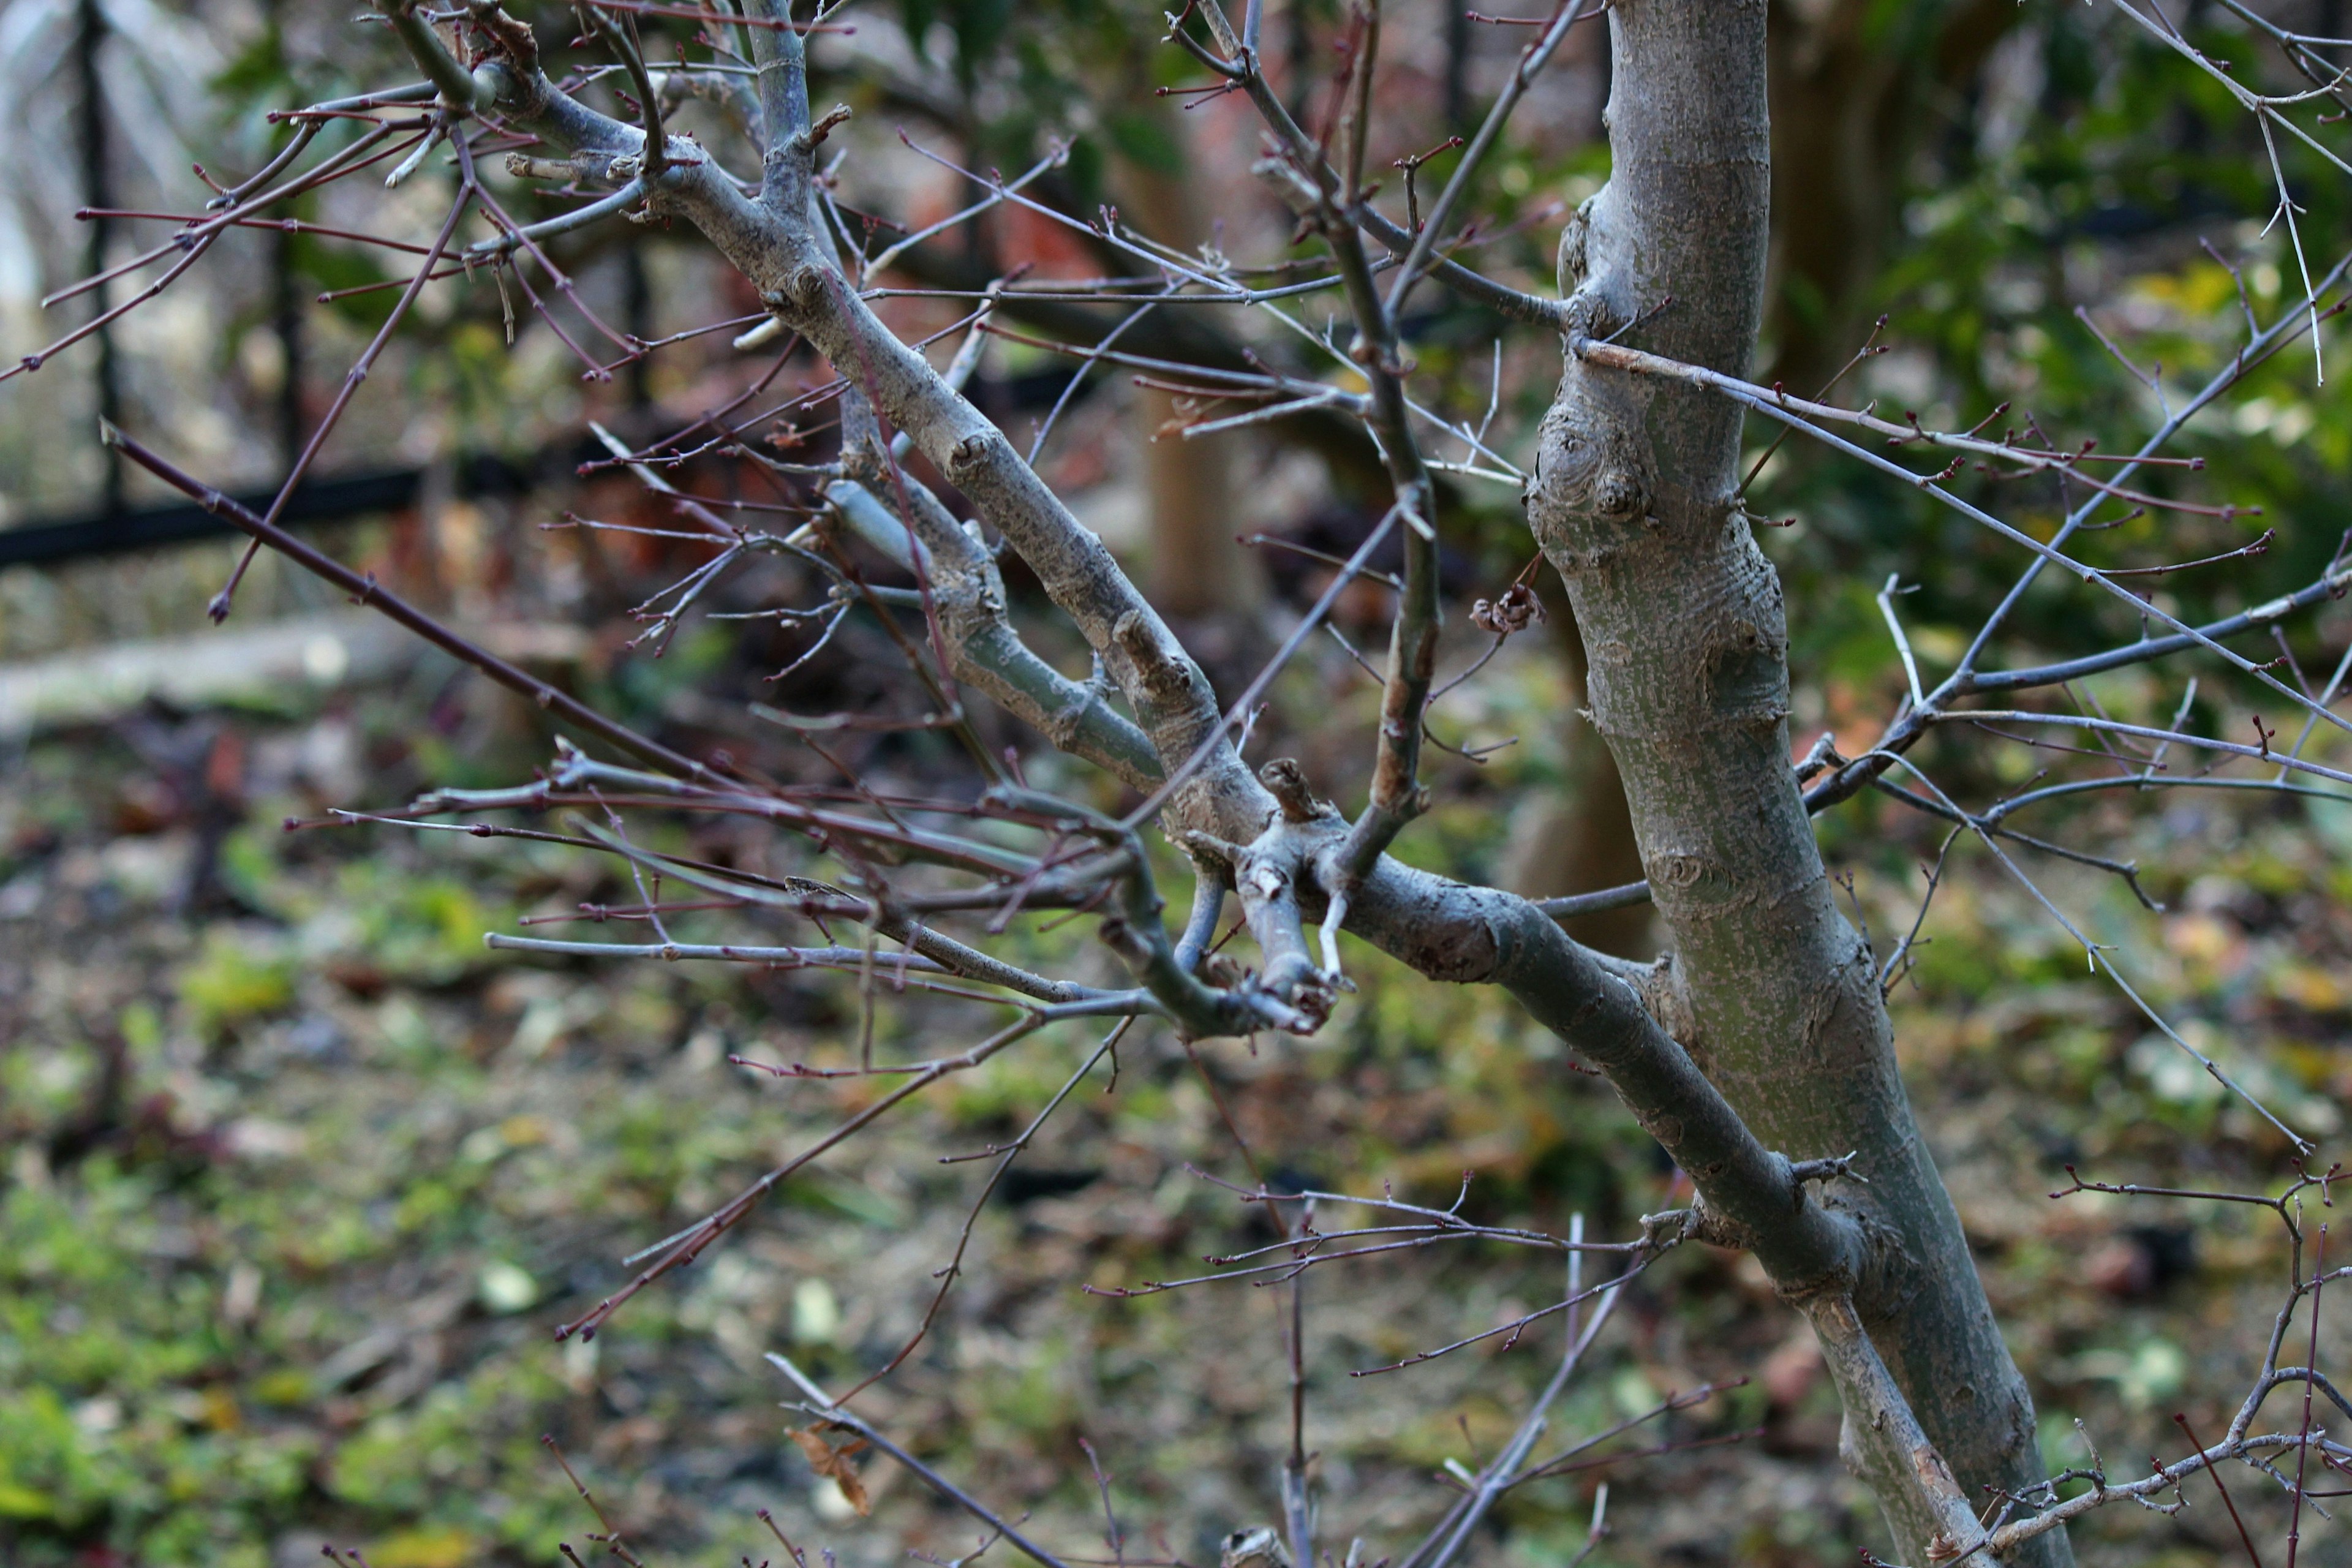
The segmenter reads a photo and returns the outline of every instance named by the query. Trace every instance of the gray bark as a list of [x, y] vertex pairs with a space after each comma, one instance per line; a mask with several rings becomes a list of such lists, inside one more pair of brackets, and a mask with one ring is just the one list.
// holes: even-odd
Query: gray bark
[[[2032, 1402], [1991, 1315], [1957, 1215], [1908, 1110], [1870, 952], [1837, 911], [1790, 763], [1785, 625], [1780, 584], [1732, 500], [1738, 483], [1741, 412], [1726, 400], [1581, 363], [1572, 353], [1544, 432], [1528, 509], [1541, 545], [1568, 584], [1589, 653], [1592, 721], [1615, 754], [1687, 1008], [1685, 1043], [1749, 1127], [1769, 1145], [1828, 1153], [1852, 1150], [1867, 1187], [1839, 1181], [1832, 1190], [1890, 1242], [1878, 1269], [1853, 1292], [1862, 1328], [1958, 1480], [1961, 1496], [1981, 1504], [1987, 1485], [2022, 1490], [2042, 1479]], [[1614, 62], [1609, 119], [1614, 173], [1564, 234], [1559, 261], [1570, 342], [1631, 328], [1622, 341], [1738, 374], [1754, 353], [1762, 305], [1770, 191], [1764, 0], [1621, 0], [1610, 12]], [[1929, 1562], [1939, 1526], [1911, 1479], [1889, 1472], [1905, 1456], [1864, 1430], [1876, 1406], [1836, 1338], [1837, 1314], [1814, 1313], [1849, 1412], [1845, 1450], [1886, 1508], [1903, 1561]], [[2072, 1559], [2055, 1531], [2021, 1548], [2014, 1561], [2055, 1565]], [[1802, 1283], [1780, 1277], [1782, 1291], [1805, 1306]]]
[[[1504, 882], [1514, 891], [1537, 900], [1593, 892], [1642, 880], [1644, 876], [1614, 759], [1585, 718], [1586, 661], [1581, 634], [1557, 574], [1539, 573], [1538, 587], [1550, 621], [1549, 632], [1565, 681], [1567, 706], [1556, 731], [1563, 754], [1562, 777], [1556, 788], [1527, 803], [1528, 820], [1516, 825]], [[1563, 919], [1563, 928], [1577, 941], [1608, 954], [1646, 959], [1656, 952], [1653, 911], [1645, 902]]]
[[[1702, 385], [1584, 363], [1580, 344], [1621, 328], [1681, 362], [1744, 370], [1758, 334], [1769, 189], [1763, 0], [1622, 0], [1613, 7], [1615, 176], [1563, 237], [1564, 307], [1525, 299], [1527, 310], [1564, 325], [1572, 357], [1543, 434], [1529, 513], [1587, 633], [1593, 720], [1619, 763], [1647, 872], [1679, 958], [1654, 972], [1594, 955], [1528, 900], [1414, 871], [1383, 852], [1420, 806], [1414, 756], [1435, 621], [1433, 544], [1398, 623], [1370, 803], [1352, 825], [1275, 767], [1265, 783], [1243, 765], [1202, 670], [1126, 575], [985, 417], [865, 306], [810, 215], [814, 143], [800, 38], [762, 29], [752, 38], [768, 147], [756, 197], [682, 141], [656, 158], [643, 134], [566, 98], [539, 71], [530, 36], [495, 14], [506, 59], [465, 71], [404, 0], [379, 0], [451, 107], [498, 107], [615, 180], [641, 170], [648, 205], [693, 224], [999, 531], [1096, 651], [1133, 721], [1026, 652], [983, 555], [950, 517], [913, 497], [900, 523], [936, 575], [941, 636], [959, 675], [1135, 784], [1164, 779], [1161, 826], [1233, 880], [1269, 966], [1262, 983], [1221, 989], [1195, 974], [1168, 941], [1132, 829], [1036, 796], [1015, 803], [1099, 838], [1125, 889], [1102, 933], [1136, 968], [1160, 1011], [1191, 1033], [1319, 1025], [1331, 981], [1308, 957], [1306, 921], [1339, 922], [1433, 979], [1500, 984], [1608, 1077], [1637, 1118], [1692, 1177], [1700, 1203], [1652, 1222], [1654, 1245], [1687, 1237], [1752, 1248], [1782, 1293], [1812, 1321], [1847, 1408], [1847, 1454], [1885, 1507], [1905, 1558], [1945, 1562], [1983, 1542], [1971, 1501], [1988, 1483], [2021, 1490], [2040, 1481], [2031, 1405], [1992, 1321], [1956, 1216], [1908, 1115], [1869, 952], [1836, 913], [1789, 762], [1785, 644], [1778, 583], [1733, 507], [1738, 409]], [[1357, 236], [1327, 228], [1368, 342], [1373, 406], [1402, 506], [1429, 517], [1431, 491], [1403, 416], [1397, 347]], [[1321, 156], [1255, 75], [1249, 84], [1326, 226], [1341, 216]], [[830, 495], [846, 525], [886, 539], [877, 428]], [[1400, 256], [1412, 240], [1350, 195], [1347, 220]], [[2056, 1531], [2021, 1544], [2015, 1562], [2070, 1562]], [[622, 743], [695, 776], [701, 771], [622, 730]], [[938, 946], [926, 954], [952, 968], [986, 957]], [[246, 520], [257, 536], [299, 553], [264, 521]]]

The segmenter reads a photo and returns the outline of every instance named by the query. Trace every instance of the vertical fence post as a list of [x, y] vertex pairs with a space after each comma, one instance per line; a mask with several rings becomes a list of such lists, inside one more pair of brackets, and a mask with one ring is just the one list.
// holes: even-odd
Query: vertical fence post
[[1303, 121], [1314, 88], [1312, 42], [1307, 0], [1291, 0], [1286, 9], [1286, 60], [1288, 79], [1286, 105], [1295, 119]]
[[272, 329], [279, 343], [283, 366], [276, 407], [277, 440], [281, 461], [290, 468], [303, 448], [308, 434], [302, 405], [303, 305], [294, 264], [295, 235], [280, 229], [274, 234], [271, 253], [272, 278], [271, 289]]
[[1446, 14], [1446, 65], [1444, 79], [1444, 111], [1448, 130], [1458, 132], [1468, 131], [1467, 69], [1471, 41], [1471, 27], [1468, 0], [1448, 0]]
[[[282, 370], [276, 405], [276, 436], [281, 461], [290, 469], [301, 453], [309, 433], [302, 405], [305, 305], [295, 263], [297, 235], [279, 228], [272, 233], [270, 306], [273, 330], [280, 348]], [[282, 55], [283, 0], [266, 0], [263, 16]], [[289, 107], [301, 102], [298, 97]]]
[[[98, 63], [107, 26], [97, 0], [79, 0], [76, 55], [80, 99], [79, 123], [82, 183], [86, 204], [94, 210], [89, 223], [85, 266], [89, 276], [101, 273], [108, 264], [113, 225], [106, 211], [113, 205], [104, 98]], [[101, 327], [96, 334], [95, 374], [98, 411], [103, 419], [119, 424], [121, 417], [119, 375], [110, 328]], [[118, 457], [110, 449], [104, 454], [104, 510], [110, 515], [122, 510], [124, 473]], [[110, 288], [101, 281], [91, 292], [91, 310], [101, 317], [110, 307]]]
[[[625, 331], [640, 342], [654, 337], [653, 302], [650, 282], [643, 253], [644, 238], [635, 238], [622, 249], [625, 293]], [[633, 410], [643, 410], [652, 405], [649, 356], [640, 353], [629, 363], [626, 372], [629, 405]]]

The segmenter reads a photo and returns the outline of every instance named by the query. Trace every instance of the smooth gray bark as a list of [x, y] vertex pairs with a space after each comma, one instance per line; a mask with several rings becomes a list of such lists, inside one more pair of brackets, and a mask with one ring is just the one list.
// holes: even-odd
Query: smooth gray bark
[[[1741, 412], [1725, 398], [1582, 363], [1571, 352], [1558, 400], [1546, 420], [1528, 509], [1541, 545], [1568, 584], [1588, 648], [1590, 710], [1616, 758], [1687, 1008], [1685, 1044], [1754, 1132], [1771, 1147], [1856, 1153], [1852, 1168], [1870, 1184], [1832, 1185], [1885, 1241], [1880, 1268], [1853, 1289], [1861, 1325], [1973, 1505], [1990, 1485], [2022, 1491], [2042, 1479], [2031, 1398], [2001, 1341], [1953, 1208], [1907, 1107], [1871, 952], [1837, 910], [1790, 764], [1785, 624], [1780, 585], [1737, 505]], [[1612, 180], [1567, 228], [1559, 253], [1569, 341], [1612, 334], [1679, 360], [1743, 374], [1757, 345], [1770, 205], [1764, 0], [1621, 0], [1612, 7]], [[1933, 1561], [1938, 1526], [1895, 1451], [1857, 1428], [1875, 1406], [1837, 1342], [1836, 1315], [1812, 1311], [1849, 1411], [1844, 1451], [1885, 1505], [1904, 1562]], [[2011, 1561], [2054, 1565], [2072, 1561], [2061, 1531], [2021, 1546]], [[1779, 1277], [1783, 1293], [1807, 1306], [1806, 1282]]]

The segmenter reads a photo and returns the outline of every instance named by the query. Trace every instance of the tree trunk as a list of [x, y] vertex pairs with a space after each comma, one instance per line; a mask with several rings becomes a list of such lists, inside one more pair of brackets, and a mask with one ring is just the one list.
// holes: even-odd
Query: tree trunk
[[[1615, 760], [1585, 716], [1586, 655], [1572, 607], [1556, 573], [1538, 574], [1538, 589], [1567, 689], [1567, 709], [1558, 726], [1564, 770], [1559, 786], [1516, 825], [1504, 880], [1512, 891], [1539, 899], [1596, 891], [1638, 880], [1644, 875]], [[1655, 952], [1653, 910], [1644, 903], [1574, 917], [1561, 923], [1570, 937], [1586, 945], [1620, 957], [1646, 958]]]
[[[1230, 433], [1190, 440], [1159, 432], [1180, 413], [1174, 394], [1141, 387], [1136, 391], [1135, 426], [1149, 510], [1150, 545], [1148, 579], [1151, 601], [1161, 613], [1190, 630], [1217, 630], [1234, 642], [1234, 648], [1201, 647], [1214, 667], [1252, 639], [1234, 637], [1260, 595], [1255, 563], [1238, 542], [1232, 473], [1242, 452], [1238, 435]], [[1165, 245], [1187, 248], [1208, 237], [1197, 180], [1190, 177], [1189, 128], [1181, 115], [1160, 110], [1165, 134], [1184, 153], [1175, 172], [1130, 165], [1122, 183], [1128, 202], [1146, 232]]]
[[1860, 347], [1874, 304], [1871, 289], [1896, 228], [1906, 164], [1919, 146], [1923, 99], [1960, 92], [2021, 13], [2014, 0], [1921, 0], [1906, 26], [1889, 28], [1870, 0], [1780, 0], [1771, 7], [1770, 79], [1774, 180], [1769, 331], [1774, 362], [1766, 381], [1782, 381], [1797, 395], [1810, 396]]
[[[1589, 656], [1588, 704], [1621, 772], [1640, 849], [1688, 1004], [1688, 1047], [1757, 1134], [1794, 1159], [1854, 1153], [1866, 1186], [1840, 1181], [1832, 1192], [1882, 1239], [1885, 1268], [1854, 1290], [1861, 1321], [1970, 1499], [1990, 1485], [2022, 1489], [2042, 1479], [2032, 1403], [1995, 1325], [1959, 1225], [1905, 1100], [1872, 954], [1837, 911], [1790, 763], [1785, 625], [1780, 584], [1735, 505], [1742, 416], [1733, 405], [1698, 390], [1586, 366], [1570, 353], [1557, 403], [1547, 416], [1528, 503], [1538, 541], [1567, 583]], [[1570, 336], [1605, 335], [1653, 310], [1627, 337], [1656, 353], [1742, 374], [1756, 349], [1766, 267], [1770, 184], [1764, 0], [1620, 0], [1611, 8], [1612, 177], [1562, 236], [1561, 286], [1573, 291]], [[1912, 1510], [1894, 1476], [1864, 1474], [1887, 1511], [1902, 1561], [1924, 1565], [1935, 1522]], [[2054, 1531], [2020, 1552], [2017, 1562], [2065, 1564], [2070, 1549]]]
[[1175, 395], [1155, 388], [1136, 390], [1135, 419], [1149, 509], [1150, 548], [1149, 583], [1152, 603], [1173, 621], [1189, 624], [1248, 612], [1257, 598], [1257, 575], [1239, 542], [1231, 476], [1237, 436], [1230, 432], [1192, 440], [1157, 432], [1180, 415]]

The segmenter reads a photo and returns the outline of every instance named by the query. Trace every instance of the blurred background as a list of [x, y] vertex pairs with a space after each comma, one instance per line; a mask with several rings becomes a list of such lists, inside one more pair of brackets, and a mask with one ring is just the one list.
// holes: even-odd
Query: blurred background
[[[216, 629], [204, 611], [239, 549], [92, 438], [101, 415], [226, 491], [274, 493], [405, 280], [400, 259], [349, 237], [430, 234], [447, 200], [435, 164], [400, 190], [356, 180], [230, 237], [167, 291], [0, 387], [0, 1562], [250, 1565], [362, 1548], [375, 1568], [547, 1561], [599, 1527], [541, 1442], [550, 1433], [647, 1562], [731, 1563], [780, 1551], [755, 1510], [803, 1546], [875, 1564], [976, 1542], [887, 1463], [862, 1519], [787, 1439], [763, 1350], [852, 1382], [887, 1357], [928, 1304], [979, 1177], [940, 1152], [1014, 1135], [1071, 1065], [1007, 1056], [779, 1198], [704, 1266], [633, 1302], [604, 1334], [558, 1346], [548, 1331], [623, 1282], [621, 1259], [702, 1214], [861, 1102], [856, 1085], [782, 1084], [729, 1063], [821, 1059], [857, 1028], [855, 986], [807, 975], [616, 967], [489, 953], [484, 931], [625, 898], [605, 867], [563, 852], [386, 828], [282, 830], [329, 807], [390, 808], [429, 786], [526, 778], [551, 743], [543, 715], [265, 555]], [[1504, 1001], [1435, 989], [1357, 951], [1360, 994], [1319, 1040], [1139, 1042], [979, 1211], [966, 1277], [926, 1350], [860, 1406], [887, 1429], [1053, 1539], [1132, 1561], [1214, 1562], [1214, 1541], [1275, 1514], [1286, 1437], [1278, 1302], [1243, 1282], [1123, 1301], [1079, 1292], [1194, 1271], [1273, 1233], [1189, 1167], [1450, 1200], [1467, 1169], [1480, 1217], [1561, 1230], [1575, 1212], [1610, 1236], [1675, 1201], [1675, 1176], [1602, 1088]], [[2258, 131], [2220, 87], [2106, 8], [2053, 0], [1790, 0], [1774, 7], [1775, 264], [1758, 376], [1810, 393], [1887, 318], [1842, 392], [1948, 428], [2004, 402], [2062, 443], [2131, 446], [2158, 416], [2144, 382], [2099, 341], [2193, 386], [2242, 341], [2241, 300], [2265, 323], [2301, 296]], [[956, 762], [922, 734], [853, 735], [818, 753], [746, 715], [888, 706], [894, 655], [847, 621], [832, 646], [756, 612], [810, 590], [784, 562], [737, 578], [670, 637], [646, 640], [630, 608], [701, 559], [659, 540], [566, 525], [668, 515], [604, 455], [592, 425], [641, 443], [823, 373], [696, 331], [759, 310], [693, 235], [597, 228], [550, 247], [597, 315], [678, 342], [595, 383], [557, 332], [485, 279], [426, 295], [391, 343], [285, 514], [313, 542], [672, 744], [721, 744], [783, 777], [933, 781]], [[2173, 1443], [2169, 1415], [2221, 1426], [2256, 1352], [2286, 1265], [2273, 1234], [2245, 1215], [2043, 1195], [2075, 1164], [2105, 1180], [2228, 1186], [2275, 1181], [2288, 1148], [2150, 1031], [1981, 854], [1946, 867], [1896, 1026], [1919, 1110], [2032, 1382], [2053, 1467], [2080, 1462], [2079, 1415], [2112, 1457]], [[1017, 174], [1066, 148], [1036, 197], [1079, 222], [1109, 205], [1168, 244], [1254, 264], [1306, 253], [1250, 173], [1257, 137], [1244, 103], [1156, 90], [1198, 83], [1151, 6], [1120, 0], [904, 0], [858, 7], [814, 44], [815, 96], [854, 109], [837, 191], [874, 249], [974, 198], [952, 165]], [[5, 0], [0, 4], [0, 363], [16, 363], [145, 289], [153, 268], [56, 297], [155, 244], [285, 134], [269, 112], [408, 79], [383, 31], [346, 10], [248, 0]], [[1595, 1563], [1848, 1563], [1885, 1544], [1835, 1458], [1836, 1412], [1809, 1339], [1757, 1270], [1727, 1255], [1675, 1254], [1637, 1284], [1556, 1431], [1595, 1432], [1671, 1394], [1749, 1374], [1618, 1446], [1675, 1449], [1530, 1487], [1497, 1513], [1482, 1561], [1563, 1562], [1581, 1545], [1604, 1480], [1613, 1530]], [[2131, 860], [2162, 905], [2095, 870], [2036, 860], [2041, 883], [2105, 941], [2189, 1037], [2306, 1131], [2337, 1131], [2352, 1065], [2352, 813], [2321, 803], [2185, 794], [2085, 805], [2035, 830]], [[1148, 585], [1231, 694], [1387, 503], [1361, 435], [1312, 417], [1195, 442], [1154, 438], [1192, 416], [1126, 374], [1002, 338], [982, 362], [975, 396]], [[1405, 1543], [1516, 1421], [1544, 1358], [1488, 1345], [1380, 1379], [1351, 1372], [1488, 1327], [1557, 1298], [1548, 1264], [1418, 1253], [1313, 1275], [1308, 1320], [1325, 1535]], [[2022, 563], [2015, 552], [1852, 468], [1784, 448], [1752, 494], [1789, 588], [1798, 742], [1867, 743], [1903, 689], [1873, 596], [1891, 574], [1924, 659], [1946, 668]], [[1582, 653], [1555, 579], [1549, 619], [1448, 698], [1435, 813], [1413, 830], [1420, 863], [1546, 896], [1640, 876], [1607, 756], [1580, 720]], [[2352, 511], [2352, 409], [2304, 346], [2191, 427], [2205, 492], [2264, 510], [2125, 524], [2101, 541], [2113, 560], [2179, 560], [2273, 530], [2268, 552], [2164, 583], [2178, 614], [2224, 614], [2310, 582], [2332, 561]], [[1597, 28], [1580, 27], [1517, 119], [1476, 191], [1479, 267], [1549, 292], [1550, 244], [1608, 170]], [[1467, 132], [1511, 70], [1527, 31], [1433, 0], [1386, 8], [1380, 163]], [[1431, 396], [1522, 458], [1559, 371], [1559, 345], [1423, 289], [1414, 339]], [[1349, 802], [1377, 693], [1348, 646], [1385, 641], [1387, 592], [1372, 584], [1282, 678], [1263, 738]], [[907, 249], [887, 318], [910, 338], [1015, 263], [1079, 279], [1133, 267], [1038, 213], [1003, 208]], [[1822, 823], [1824, 845], [1883, 960], [1910, 928], [1942, 833], [1871, 799]], [[1447, 495], [1448, 668], [1487, 640], [1465, 624], [1527, 566], [1533, 549], [1510, 488], [1465, 478]], [[1263, 316], [1164, 310], [1119, 340], [1168, 360], [1298, 358]], [[2220, 1518], [2098, 1514], [2077, 1533], [2087, 1562], [2205, 1563], [2230, 1539]], [[1338, 6], [1274, 7], [1267, 48], [1295, 103], [1330, 75]], [[2301, 234], [2324, 266], [2346, 240], [2345, 186], [2315, 155], [2282, 151]], [[2133, 627], [2049, 592], [2013, 624], [2025, 655], [2081, 652]], [[2032, 754], [1959, 744], [1930, 757], [1985, 799], [2033, 775]], [[1087, 344], [1119, 323], [1101, 307], [1039, 301], [1006, 309], [1034, 340]], [[2332, 607], [2288, 629], [2315, 681], [2343, 657], [2352, 625]], [[2180, 20], [2213, 54], [2252, 60], [2254, 45], [2223, 7], [2192, 2]], [[2248, 700], [2208, 670], [2191, 711], [2210, 733], [2243, 731]], [[1652, 951], [1647, 910], [1587, 918], [1578, 935], [1633, 956]], [[2178, 674], [2126, 671], [2100, 699], [2168, 717]], [[2045, 533], [2064, 498], [1979, 483], [1979, 500]], [[1097, 1543], [1099, 1506], [1079, 1438], [1108, 1472], [1127, 1544]], [[675, 123], [727, 143], [729, 105], [681, 95]], [[909, 1001], [885, 1015], [910, 1050], [954, 1026]], [[682, 489], [736, 494], [741, 477], [716, 457], [670, 476]], [[2344, 30], [2337, 3], [2266, 7], [2291, 26]], [[1081, 955], [1078, 928], [1036, 934], [1039, 952]], [[2312, 1561], [2352, 1562], [2338, 1536], [2305, 1542]]]

